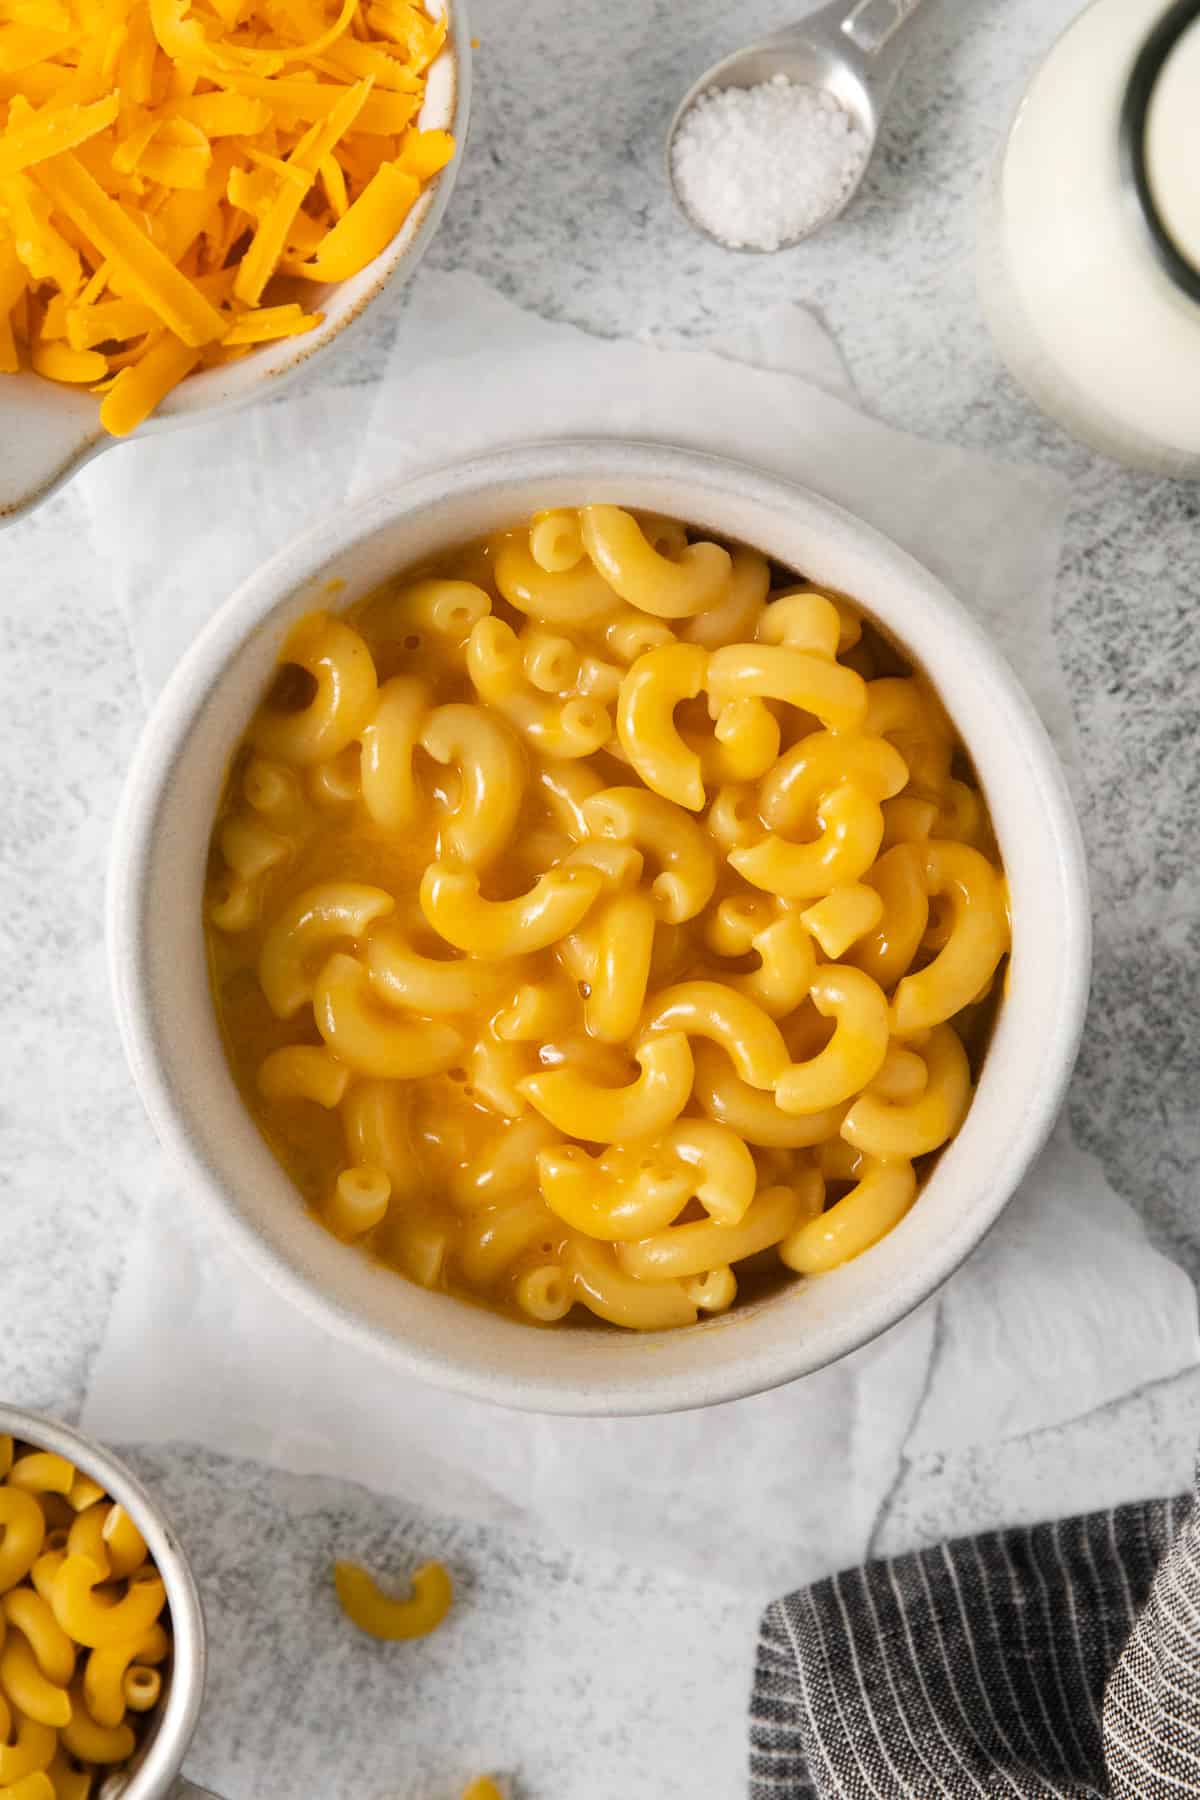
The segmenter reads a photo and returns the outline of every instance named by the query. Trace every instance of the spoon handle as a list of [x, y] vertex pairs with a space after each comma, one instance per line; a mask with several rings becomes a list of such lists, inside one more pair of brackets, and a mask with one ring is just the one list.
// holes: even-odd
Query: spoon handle
[[873, 56], [882, 51], [900, 29], [918, 10], [923, 0], [858, 0], [858, 4], [842, 19], [841, 28], [846, 37], [865, 55]]

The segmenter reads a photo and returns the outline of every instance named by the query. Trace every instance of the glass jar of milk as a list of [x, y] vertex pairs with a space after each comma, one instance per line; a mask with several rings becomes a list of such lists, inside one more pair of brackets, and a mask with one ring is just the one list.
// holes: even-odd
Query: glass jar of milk
[[1027, 90], [989, 185], [981, 244], [980, 297], [1002, 356], [1035, 402], [1080, 438], [1121, 461], [1177, 475], [1200, 476], [1200, 0], [1094, 0], [1051, 50]]

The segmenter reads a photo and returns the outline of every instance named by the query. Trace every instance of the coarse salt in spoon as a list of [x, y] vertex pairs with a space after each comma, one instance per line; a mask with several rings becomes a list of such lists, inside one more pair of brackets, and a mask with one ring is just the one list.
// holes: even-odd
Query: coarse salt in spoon
[[879, 123], [909, 47], [902, 29], [922, 0], [836, 0], [800, 22], [722, 60], [701, 77], [686, 94], [673, 119], [667, 142], [668, 178], [677, 203], [692, 225], [728, 248], [770, 252], [796, 244], [843, 211], [859, 186], [874, 148]]

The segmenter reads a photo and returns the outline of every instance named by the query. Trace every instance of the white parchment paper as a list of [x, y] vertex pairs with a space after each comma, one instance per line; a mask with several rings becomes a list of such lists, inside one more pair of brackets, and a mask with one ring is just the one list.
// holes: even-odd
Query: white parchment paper
[[[886, 1337], [833, 1369], [777, 1392], [698, 1414], [629, 1421], [538, 1420], [439, 1395], [327, 1336], [246, 1271], [190, 1205], [169, 1169], [133, 1243], [86, 1398], [84, 1427], [119, 1441], [188, 1440], [297, 1471], [343, 1475], [449, 1513], [540, 1527], [769, 1593], [860, 1558], [905, 1454], [1026, 1433], [1076, 1416], [1195, 1363], [1199, 1349], [1194, 1292], [1184, 1274], [1150, 1246], [1139, 1220], [1060, 1124], [1049, 1148], [993, 1234], [939, 1296]], [[860, 412], [836, 348], [809, 313], [781, 307], [707, 346], [605, 340], [522, 313], [471, 276], [423, 273], [415, 285], [384, 382], [370, 388], [330, 389], [104, 456], [83, 475], [96, 536], [124, 605], [148, 700], [229, 588], [317, 513], [399, 476], [504, 442], [583, 434], [657, 439], [730, 454], [807, 483], [887, 531], [936, 572], [973, 608], [1007, 652], [1072, 766], [1071, 711], [1050, 634], [1053, 581], [1068, 493], [1058, 477], [908, 438]]]

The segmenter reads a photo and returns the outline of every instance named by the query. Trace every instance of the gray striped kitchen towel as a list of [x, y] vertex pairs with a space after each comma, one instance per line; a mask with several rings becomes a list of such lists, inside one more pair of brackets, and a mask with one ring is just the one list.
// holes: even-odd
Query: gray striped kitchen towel
[[1073, 1520], [963, 1540], [841, 1574], [772, 1604], [761, 1622], [751, 1710], [751, 1800], [1053, 1800], [1171, 1800], [1200, 1796], [1200, 1519], [1190, 1496], [1124, 1507]]

